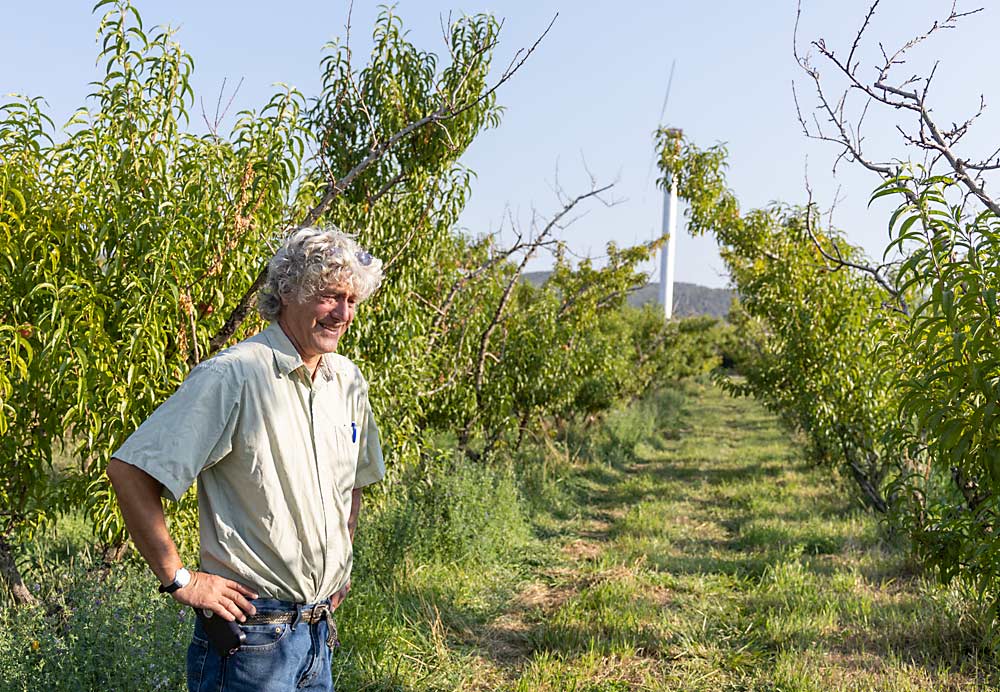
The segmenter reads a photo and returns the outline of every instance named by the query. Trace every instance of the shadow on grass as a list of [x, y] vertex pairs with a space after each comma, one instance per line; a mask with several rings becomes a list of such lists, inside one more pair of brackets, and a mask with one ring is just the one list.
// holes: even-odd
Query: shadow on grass
[[[931, 677], [954, 675], [973, 678], [977, 684], [976, 689], [996, 689], [1000, 679], [995, 657], [988, 645], [985, 630], [974, 618], [955, 617], [947, 608], [922, 594], [919, 583], [898, 583], [900, 598], [882, 602], [868, 602], [856, 612], [842, 602], [828, 603], [818, 606], [809, 600], [816, 594], [800, 595], [801, 602], [795, 605], [796, 595], [781, 591], [767, 591], [748, 594], [730, 625], [748, 636], [753, 647], [773, 655], [824, 650], [827, 659], [842, 669], [878, 673], [900, 662], [923, 669]], [[821, 617], [813, 622], [818, 613], [832, 608], [836, 615], [832, 626]]]
[[846, 656], [858, 656], [873, 652], [883, 657], [908, 661], [929, 671], [945, 670], [977, 677], [980, 683], [987, 683], [994, 690], [1000, 681], [1000, 674], [983, 632], [974, 627], [960, 627], [954, 620], [937, 613], [927, 613], [924, 605], [915, 601], [906, 605], [880, 608], [872, 617], [877, 626], [853, 631], [846, 636], [830, 640], [825, 644], [832, 650]]
[[539, 626], [528, 634], [527, 640], [532, 654], [543, 652], [564, 656], [569, 656], [593, 652], [597, 652], [603, 655], [641, 655], [659, 658], [668, 657], [671, 642], [653, 628], [637, 626], [621, 626], [588, 622], [579, 624], [575, 623], [562, 623]]
[[[930, 676], [948, 673], [973, 677], [981, 684], [997, 685], [1000, 675], [981, 626], [923, 603], [915, 566], [903, 557], [904, 547], [881, 531], [862, 529], [868, 517], [851, 518], [859, 509], [825, 474], [820, 481], [815, 468], [788, 449], [787, 435], [768, 417], [752, 417], [725, 421], [725, 430], [736, 434], [720, 438], [718, 445], [730, 455], [717, 458], [705, 453], [670, 455], [672, 445], [662, 440], [644, 440], [632, 450], [604, 455], [611, 463], [590, 466], [583, 476], [588, 482], [574, 487], [576, 502], [592, 517], [610, 508], [625, 509], [652, 500], [684, 504], [694, 531], [680, 537], [654, 524], [618, 522], [609, 527], [607, 538], [628, 541], [633, 549], [623, 560], [640, 560], [646, 569], [678, 576], [723, 576], [735, 579], [740, 604], [733, 623], [725, 613], [705, 620], [707, 629], [734, 629], [731, 641], [702, 641], [707, 648], [722, 644], [721, 658], [732, 656], [752, 665], [764, 665], [784, 652], [818, 646], [837, 660], [858, 661], [874, 654], [880, 667], [902, 662], [925, 669]], [[793, 621], [790, 633], [764, 627], [773, 599], [794, 599], [794, 591], [786, 593], [765, 581], [791, 563], [803, 565], [805, 582], [826, 590], [833, 579], [857, 573], [873, 593], [862, 617], [841, 612], [832, 632], [797, 641]], [[606, 654], [640, 653], [655, 657], [665, 656], [672, 643], [670, 636], [641, 623], [588, 621], [581, 615], [578, 622], [545, 622], [532, 629], [527, 639], [533, 651], [564, 655], [596, 651]], [[768, 448], [758, 461], [742, 459], [731, 450], [752, 444]], [[912, 595], [901, 603], [891, 595], [895, 588]], [[698, 524], [711, 523], [714, 531], [697, 533]], [[721, 418], [729, 413], [720, 406], [710, 414]], [[637, 473], [649, 482], [628, 483]], [[805, 623], [815, 614], [799, 614]]]

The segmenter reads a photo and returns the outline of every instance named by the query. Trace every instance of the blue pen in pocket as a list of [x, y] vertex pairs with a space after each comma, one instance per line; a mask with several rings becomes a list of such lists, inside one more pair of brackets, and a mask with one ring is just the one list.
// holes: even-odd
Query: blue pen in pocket
[[352, 443], [355, 443], [357, 440], [357, 428], [356, 424], [353, 420], [351, 423]]

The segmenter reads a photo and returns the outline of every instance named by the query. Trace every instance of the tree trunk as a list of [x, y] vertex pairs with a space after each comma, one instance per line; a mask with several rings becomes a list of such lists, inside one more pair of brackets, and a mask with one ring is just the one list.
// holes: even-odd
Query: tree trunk
[[4, 538], [0, 538], [0, 578], [10, 590], [17, 605], [36, 605], [36, 600], [22, 581], [21, 576], [14, 561], [11, 547]]
[[102, 552], [102, 561], [105, 566], [110, 566], [119, 562], [127, 552], [130, 546], [128, 539], [120, 539], [122, 540], [103, 545]]
[[[838, 436], [843, 456], [852, 475], [862, 494], [862, 498], [870, 508], [884, 515], [888, 512], [888, 506], [880, 491], [878, 486], [880, 482], [878, 478], [872, 478], [871, 473], [862, 468], [857, 459], [851, 444], [846, 440], [846, 433], [842, 430], [838, 430]], [[869, 469], [876, 465], [873, 460], [869, 458]]]
[[960, 467], [956, 466], [951, 468], [953, 481], [965, 500], [967, 508], [974, 513], [988, 496], [982, 491], [976, 479], [969, 477]]
[[854, 459], [848, 459], [848, 466], [859, 488], [862, 492], [863, 498], [868, 506], [881, 514], [885, 514], [888, 510], [888, 506], [877, 486]]

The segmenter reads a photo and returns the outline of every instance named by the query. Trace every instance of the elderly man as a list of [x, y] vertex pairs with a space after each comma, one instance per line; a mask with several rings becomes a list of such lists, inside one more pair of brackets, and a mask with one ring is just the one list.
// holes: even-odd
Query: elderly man
[[[355, 364], [334, 352], [354, 318], [356, 305], [375, 291], [382, 280], [382, 264], [341, 231], [306, 228], [292, 233], [269, 263], [267, 281], [259, 296], [258, 310], [271, 324], [267, 329], [196, 366], [182, 385], [116, 451], [107, 469], [131, 537], [168, 595], [198, 612], [187, 661], [190, 690], [333, 690], [330, 662], [337, 631], [331, 614], [350, 589], [353, 536], [361, 503], [361, 488], [383, 478], [384, 466], [377, 427], [369, 405], [367, 384]], [[182, 564], [165, 522], [160, 496], [176, 501], [197, 478], [201, 552], [198, 572]]]

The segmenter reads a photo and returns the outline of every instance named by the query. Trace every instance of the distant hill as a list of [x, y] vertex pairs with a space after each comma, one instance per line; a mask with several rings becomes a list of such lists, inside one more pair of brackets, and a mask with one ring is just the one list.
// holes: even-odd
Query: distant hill
[[[735, 294], [733, 290], [710, 288], [683, 282], [674, 282], [674, 315], [678, 317], [701, 316], [706, 315], [722, 318], [726, 317]], [[631, 293], [628, 298], [628, 303], [635, 307], [658, 303], [659, 282], [648, 284]], [[523, 278], [536, 286], [545, 282], [551, 272], [547, 271], [525, 272]]]
[[[689, 283], [675, 282], [673, 299], [674, 305], [674, 315], [678, 317], [700, 316], [707, 315], [719, 318], [725, 318], [728, 314], [735, 292], [730, 289], [711, 288]], [[647, 285], [630, 294], [628, 301], [630, 305], [637, 307], [650, 303], [659, 303], [659, 282]]]

